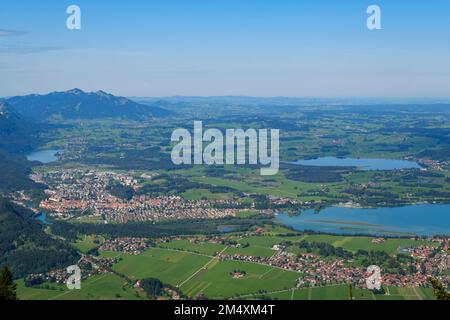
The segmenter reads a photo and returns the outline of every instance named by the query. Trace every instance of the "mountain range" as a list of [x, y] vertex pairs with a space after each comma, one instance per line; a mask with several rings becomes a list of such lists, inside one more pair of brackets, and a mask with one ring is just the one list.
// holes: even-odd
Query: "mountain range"
[[21, 116], [32, 121], [41, 122], [56, 120], [83, 120], [106, 119], [117, 119], [144, 120], [153, 118], [169, 116], [172, 112], [153, 105], [147, 105], [138, 103], [124, 97], [118, 97], [103, 91], [91, 92], [85, 92], [79, 89], [74, 89], [64, 92], [54, 92], [44, 95], [34, 94], [22, 96], [11, 97], [3, 100]]

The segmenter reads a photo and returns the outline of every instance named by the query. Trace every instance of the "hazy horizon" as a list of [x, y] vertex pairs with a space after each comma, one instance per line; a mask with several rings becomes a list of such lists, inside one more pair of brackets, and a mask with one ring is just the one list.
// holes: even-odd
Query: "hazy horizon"
[[[450, 103], [450, 96], [446, 97], [390, 97], [352, 96], [284, 96], [280, 95], [276, 96], [266, 96], [262, 95], [258, 96], [253, 95], [234, 95], [184, 95], [152, 96], [148, 95], [132, 96], [124, 95], [127, 99], [143, 100], [147, 99], [151, 100], [166, 99], [227, 99], [252, 99], [273, 100], [277, 99], [296, 100], [316, 100], [319, 102], [325, 102], [336, 103], [343, 102], [352, 103], [352, 101], [357, 102], [369, 102], [382, 104], [385, 103], [420, 103], [446, 104]], [[61, 91], [57, 90], [37, 92], [28, 92], [18, 95], [0, 96], [0, 99], [7, 99], [16, 96], [23, 96], [36, 94], [41, 95], [45, 95], [57, 92], [66, 92], [78, 89], [86, 93], [95, 93], [99, 91], [103, 91], [114, 96], [121, 96], [114, 92], [110, 92], [100, 88], [98, 89], [83, 89], [81, 85], [73, 88], [63, 89]]]

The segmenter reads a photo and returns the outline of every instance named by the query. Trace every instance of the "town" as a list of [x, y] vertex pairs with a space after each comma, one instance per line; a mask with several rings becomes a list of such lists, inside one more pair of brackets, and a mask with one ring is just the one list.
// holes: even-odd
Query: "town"
[[141, 186], [134, 178], [125, 174], [110, 172], [84, 171], [77, 169], [73, 170], [64, 170], [32, 175], [33, 179], [37, 182], [45, 182], [49, 187], [46, 191], [48, 198], [40, 202], [40, 209], [48, 211], [51, 216], [62, 219], [85, 216], [99, 217], [106, 222], [114, 221], [119, 223], [168, 220], [169, 219], [191, 219], [220, 218], [236, 215], [237, 211], [233, 206], [238, 207], [238, 203], [228, 200], [209, 201], [205, 200], [186, 200], [177, 195], [152, 196], [144, 194], [135, 196], [130, 199], [123, 199], [111, 194], [111, 186], [118, 184], [138, 191]]

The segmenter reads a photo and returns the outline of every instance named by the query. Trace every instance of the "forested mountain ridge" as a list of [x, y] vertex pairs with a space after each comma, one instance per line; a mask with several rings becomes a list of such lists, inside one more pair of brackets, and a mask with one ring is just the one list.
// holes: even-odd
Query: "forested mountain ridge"
[[15, 109], [4, 101], [0, 101], [0, 176], [1, 180], [0, 187], [0, 192], [7, 192], [19, 190], [24, 190], [39, 187], [32, 181], [28, 177], [31, 172], [30, 162], [26, 160], [24, 153], [36, 148], [40, 143], [38, 135], [39, 126], [31, 123], [21, 117]]
[[37, 132], [39, 126], [32, 124], [21, 116], [16, 109], [6, 102], [0, 100], [0, 149], [2, 149], [10, 152], [21, 153], [26, 152], [34, 148], [38, 143]]
[[74, 89], [64, 92], [54, 92], [44, 95], [33, 94], [24, 96], [9, 97], [6, 101], [18, 111], [22, 116], [32, 120], [41, 122], [51, 120], [86, 120], [119, 118], [133, 120], [142, 120], [157, 117], [169, 116], [171, 112], [156, 106], [145, 105], [135, 102], [124, 97], [118, 97], [103, 91], [91, 92], [85, 92], [79, 89]]
[[37, 273], [47, 271], [56, 268], [63, 268], [76, 262], [79, 258], [79, 254], [72, 248], [59, 241], [53, 239], [43, 231], [41, 225], [36, 222], [33, 217], [34, 213], [29, 210], [14, 204], [7, 200], [0, 197], [0, 266], [8, 265], [12, 270], [15, 277], [21, 277], [31, 273]]

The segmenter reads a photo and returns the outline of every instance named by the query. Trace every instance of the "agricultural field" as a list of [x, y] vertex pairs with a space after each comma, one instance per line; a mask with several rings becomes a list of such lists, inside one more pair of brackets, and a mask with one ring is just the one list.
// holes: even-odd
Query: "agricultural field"
[[318, 235], [308, 235], [302, 240], [328, 243], [336, 247], [341, 247], [346, 250], [353, 252], [360, 250], [371, 251], [371, 250], [380, 251], [384, 251], [390, 255], [397, 253], [399, 248], [406, 247], [417, 247], [423, 245], [430, 245], [435, 246], [438, 244], [424, 240], [387, 238], [383, 243], [372, 243], [373, 238], [361, 236], [340, 236]]
[[187, 200], [221, 200], [232, 199], [234, 194], [230, 193], [213, 193], [210, 191], [206, 189], [191, 189], [182, 193], [183, 198]]
[[249, 245], [248, 247], [232, 248], [227, 248], [224, 252], [225, 254], [232, 255], [238, 254], [246, 256], [263, 257], [269, 257], [273, 256], [276, 252], [277, 251], [267, 248], [261, 246]]
[[286, 242], [290, 242], [291, 246], [286, 249], [294, 253], [298, 253], [296, 244], [301, 241], [327, 243], [336, 247], [340, 247], [351, 252], [355, 252], [359, 250], [372, 251], [383, 251], [390, 255], [397, 254], [400, 248], [409, 247], [416, 247], [424, 245], [438, 246], [436, 243], [426, 240], [421, 240], [402, 238], [386, 238], [384, 242], [380, 243], [372, 243], [373, 237], [361, 236], [343, 236], [319, 234], [307, 235], [309, 234], [300, 234], [296, 236], [281, 236], [283, 232], [292, 231], [281, 228], [279, 233], [273, 231], [274, 229], [266, 234], [261, 236], [255, 236], [244, 238], [237, 238], [238, 242], [242, 244], [247, 244], [250, 246], [246, 248], [229, 249], [225, 252], [241, 253], [248, 252], [246, 253], [257, 252], [259, 248], [262, 252], [266, 252], [266, 257], [271, 250], [273, 254], [272, 246]]
[[[298, 277], [298, 273], [279, 269], [262, 265], [237, 261], [215, 261], [208, 265], [186, 282], [179, 287], [184, 293], [191, 297], [195, 297], [202, 294], [209, 298], [219, 299], [237, 297], [259, 292], [267, 292], [286, 289], [293, 287]], [[232, 271], [239, 270], [247, 273], [243, 278], [237, 279], [233, 278]]]
[[[211, 177], [205, 176], [204, 170], [198, 168], [189, 170], [178, 170], [177, 173], [189, 178], [189, 180], [208, 184], [215, 186], [228, 187], [235, 189], [237, 191], [271, 195], [292, 198], [299, 198], [299, 194], [307, 191], [311, 189], [321, 189], [321, 184], [305, 183], [288, 179], [282, 171], [279, 175], [271, 177], [265, 177], [260, 175], [258, 170], [254, 170], [242, 168], [229, 167], [225, 166], [229, 174], [222, 177]], [[317, 200], [325, 200], [329, 197], [313, 196], [302, 197], [304, 201]], [[335, 192], [332, 194], [336, 195], [339, 193]]]
[[43, 288], [29, 288], [25, 286], [23, 281], [21, 280], [17, 282], [17, 291], [18, 297], [22, 300], [109, 300], [120, 299], [127, 300], [137, 300], [142, 299], [146, 296], [142, 292], [130, 286], [126, 280], [114, 274], [107, 273], [105, 274], [93, 276], [82, 282], [81, 290], [70, 290], [64, 285], [50, 284]]
[[73, 243], [73, 246], [81, 252], [86, 253], [90, 250], [101, 245], [104, 241], [104, 238], [101, 236], [87, 235], [83, 235], [82, 237], [77, 240]]
[[[132, 287], [131, 283], [144, 278], [158, 278], [164, 283], [177, 287], [190, 298], [202, 296], [212, 299], [226, 299], [230, 298], [251, 299], [262, 297], [287, 300], [347, 300], [349, 295], [347, 284], [308, 288], [296, 288], [296, 281], [300, 277], [299, 273], [259, 263], [219, 259], [217, 254], [221, 252], [225, 254], [238, 254], [258, 257], [272, 257], [277, 251], [272, 247], [281, 243], [291, 243], [287, 250], [296, 253], [297, 245], [300, 241], [327, 243], [351, 251], [362, 249], [384, 251], [391, 255], [396, 254], [399, 247], [416, 246], [432, 243], [422, 240], [400, 239], [386, 239], [385, 243], [373, 244], [370, 237], [333, 236], [328, 235], [284, 234], [288, 229], [273, 226], [266, 228], [267, 234], [247, 236], [231, 233], [228, 239], [238, 241], [243, 247], [229, 247], [211, 242], [182, 239], [159, 243], [157, 247], [151, 248], [138, 255], [107, 251], [101, 251], [99, 255], [118, 259], [112, 268], [116, 274], [108, 273], [91, 277], [82, 283], [82, 290], [69, 291], [64, 285], [46, 284], [31, 288], [25, 287], [23, 280], [17, 282], [19, 297], [24, 300], [31, 299], [141, 299], [146, 298], [140, 290]], [[433, 298], [430, 289], [416, 288], [385, 287], [386, 294], [375, 294], [371, 291], [359, 288], [353, 288], [354, 300], [424, 300]], [[82, 253], [104, 241], [100, 236], [84, 236], [74, 244]], [[234, 277], [235, 272], [243, 273], [243, 277]]]
[[166, 248], [197, 253], [208, 255], [213, 255], [220, 252], [226, 248], [224, 245], [207, 242], [200, 242], [192, 243], [187, 240], [175, 240], [157, 245], [162, 248]]
[[163, 282], [175, 286], [182, 282], [211, 260], [211, 257], [203, 255], [180, 251], [171, 249], [154, 248], [137, 255], [131, 255], [123, 253], [111, 252], [101, 252], [101, 255], [107, 257], [115, 257], [120, 261], [112, 267], [115, 271], [125, 275], [131, 279], [137, 280], [151, 277], [155, 277], [159, 279]]
[[[349, 289], [347, 285], [336, 285], [334, 286], [320, 287], [289, 290], [286, 290], [266, 295], [272, 299], [283, 300], [349, 300]], [[431, 292], [431, 289], [421, 288], [410, 288], [386, 287], [386, 294], [374, 294], [373, 292], [366, 289], [358, 288], [353, 288], [353, 299], [356, 300], [433, 300], [434, 298]]]
[[[264, 270], [255, 270], [251, 267], [239, 265], [221, 265], [215, 270], [216, 266], [199, 274], [181, 287], [189, 295], [195, 296], [201, 293], [209, 297], [222, 298], [227, 296], [222, 294], [222, 289], [214, 289], [214, 286], [225, 287], [225, 292], [243, 299], [250, 299], [264, 296], [276, 300], [349, 300], [348, 285], [341, 285], [313, 288], [293, 289], [282, 289], [284, 288], [267, 291], [259, 285], [257, 280], [267, 280], [275, 282], [280, 280], [287, 286], [290, 282], [289, 275], [283, 274], [283, 270], [268, 270], [261, 274]], [[45, 288], [26, 288], [22, 281], [17, 281], [17, 290], [19, 298], [23, 300], [135, 300], [147, 299], [141, 291], [129, 286], [125, 280], [113, 274], [92, 277], [84, 282], [81, 290], [68, 290], [65, 286], [52, 284]], [[434, 300], [431, 289], [421, 288], [410, 288], [386, 287], [386, 294], [375, 294], [368, 290], [360, 288], [353, 288], [353, 300]], [[229, 276], [228, 271], [236, 267], [247, 270], [252, 270], [248, 279], [234, 279], [230, 282], [227, 278]], [[271, 288], [277, 288], [274, 284]], [[206, 275], [207, 271], [211, 274]]]

